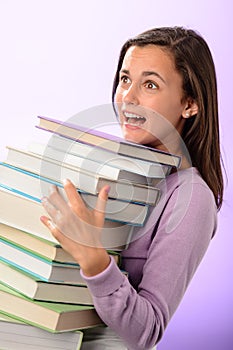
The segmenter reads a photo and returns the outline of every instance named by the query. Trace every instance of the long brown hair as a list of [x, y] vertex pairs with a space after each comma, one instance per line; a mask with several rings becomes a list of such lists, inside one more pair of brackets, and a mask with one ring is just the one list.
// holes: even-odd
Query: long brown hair
[[183, 89], [185, 98], [189, 97], [197, 103], [198, 107], [198, 113], [190, 118], [186, 120], [182, 135], [181, 135], [191, 157], [192, 163], [199, 171], [201, 175], [213, 192], [218, 210], [220, 209], [223, 199], [223, 177], [221, 163], [222, 162], [220, 150], [219, 129], [218, 110], [217, 87], [215, 68], [212, 56], [209, 48], [205, 40], [196, 31], [180, 27], [162, 27], [146, 31], [133, 38], [128, 40], [123, 46], [120, 53], [117, 69], [113, 85], [112, 98], [114, 104], [115, 95], [119, 80], [119, 72], [122, 66], [124, 57], [130, 46], [139, 46], [154, 45], [162, 47], [173, 55], [176, 69], [181, 75], [183, 79]]

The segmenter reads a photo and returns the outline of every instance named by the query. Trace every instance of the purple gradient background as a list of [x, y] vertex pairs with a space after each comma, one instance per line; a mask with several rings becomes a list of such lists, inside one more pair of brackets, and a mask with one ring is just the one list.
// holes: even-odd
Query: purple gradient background
[[141, 1], [126, 0], [110, 1], [88, 1], [30, 0], [0, 0], [0, 31], [1, 35], [0, 78], [1, 109], [0, 156], [4, 159], [6, 145], [25, 147], [31, 140], [46, 141], [48, 137], [33, 127], [37, 124], [36, 115], [52, 116], [64, 120], [86, 108], [110, 102], [112, 81], [120, 48], [127, 38], [149, 28], [157, 26], [184, 25], [198, 30], [208, 41], [215, 60], [218, 79], [222, 150], [229, 181], [225, 194], [224, 204], [219, 216], [218, 232], [212, 243], [179, 308], [171, 321], [159, 346], [159, 350], [209, 350], [233, 350], [233, 267], [232, 248], [233, 244], [232, 221], [232, 168], [232, 113], [233, 49], [232, 45], [233, 25], [233, 4], [231, 0], [223, 0], [219, 2], [198, 0], [156, 1], [145, 0]]

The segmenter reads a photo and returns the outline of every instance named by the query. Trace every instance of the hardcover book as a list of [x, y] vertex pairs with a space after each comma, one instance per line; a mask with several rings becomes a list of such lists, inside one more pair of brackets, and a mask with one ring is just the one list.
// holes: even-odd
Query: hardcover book
[[34, 252], [41, 256], [50, 260], [53, 260], [58, 262], [75, 263], [74, 258], [62, 248], [59, 244], [39, 237], [31, 234], [27, 232], [17, 229], [11, 226], [0, 223], [0, 236], [1, 238], [32, 252]]
[[[97, 195], [102, 187], [106, 185], [110, 185], [109, 197], [116, 199], [156, 205], [160, 196], [160, 192], [157, 187], [139, 184], [129, 179], [118, 179], [114, 177], [104, 177], [92, 172], [95, 170], [90, 171], [72, 166], [63, 164], [65, 163], [50, 161], [44, 157], [40, 159], [36, 168], [30, 165], [31, 158], [35, 156], [31, 154], [27, 154], [26, 164], [19, 163], [19, 157], [16, 166], [7, 160], [4, 162], [0, 163], [1, 168], [3, 166], [23, 172], [28, 174], [32, 173], [55, 182], [61, 183], [62, 180], [67, 178], [71, 180], [76, 187], [78, 191]], [[2, 175], [8, 176], [7, 172], [11, 174], [10, 170], [1, 171]]]
[[[33, 173], [30, 173], [19, 168], [8, 166], [4, 162], [0, 166], [0, 186], [27, 197], [35, 201], [41, 202], [41, 198], [49, 195], [51, 185], [56, 185], [59, 189], [60, 193], [66, 198], [65, 192], [61, 183], [43, 177]], [[143, 225], [147, 217], [149, 210], [149, 206], [134, 202], [130, 202], [109, 198], [106, 207], [106, 219], [134, 225]], [[95, 208], [97, 196], [85, 192], [81, 192], [80, 195], [89, 208]]]
[[153, 184], [156, 179], [150, 178], [128, 170], [111, 166], [105, 163], [101, 163], [70, 154], [65, 154], [59, 150], [50, 148], [45, 150], [45, 146], [37, 143], [32, 143], [28, 146], [28, 150], [22, 150], [7, 146], [8, 154], [5, 162], [14, 166], [33, 172], [38, 173], [42, 172], [48, 176], [48, 170], [51, 175], [49, 177], [64, 177], [66, 172], [70, 171], [70, 169], [77, 171], [75, 172], [81, 171], [85, 174], [87, 172], [93, 175], [117, 181], [118, 180], [125, 180], [129, 182], [136, 183], [144, 185]]
[[[73, 257], [67, 252], [58, 244], [41, 238], [24, 231], [15, 228], [11, 226], [0, 223], [0, 238], [24, 249], [30, 252], [47, 259], [51, 261], [54, 261], [62, 263], [76, 263]], [[117, 264], [120, 265], [120, 255], [119, 251], [108, 251], [108, 252], [114, 259]]]
[[45, 302], [39, 301], [35, 301], [20, 294], [7, 287], [0, 283], [0, 312], [5, 315], [24, 322], [47, 330], [51, 332], [61, 332], [78, 330], [103, 325], [103, 323], [96, 312], [93, 306], [56, 303]]
[[138, 144], [132, 143], [125, 140], [116, 136], [92, 129], [83, 127], [73, 123], [69, 123], [60, 121], [55, 119], [42, 116], [38, 116], [39, 120], [39, 124], [37, 127], [46, 131], [49, 131], [76, 141], [96, 146], [118, 154], [131, 157], [172, 166], [175, 167], [180, 167], [181, 158], [178, 156], [152, 148], [148, 147]]
[[[21, 194], [17, 193], [13, 190], [4, 188], [0, 182], [0, 202], [5, 204], [0, 206], [0, 222], [18, 229], [32, 234], [39, 237], [58, 244], [58, 242], [49, 231], [41, 222], [39, 218], [43, 215], [47, 215], [40, 202], [29, 197], [25, 194]], [[134, 226], [128, 225], [123, 225], [117, 222], [104, 220], [105, 222], [101, 239], [103, 245], [106, 249], [121, 250], [127, 246], [132, 236]]]
[[46, 350], [80, 350], [82, 342], [83, 337], [83, 333], [81, 331], [58, 333], [52, 333], [42, 329], [24, 323], [5, 315], [0, 313], [0, 349], [9, 350], [17, 349], [18, 350]]
[[0, 277], [1, 283], [32, 299], [42, 301], [46, 301], [60, 303], [76, 304], [87, 305], [93, 305], [92, 297], [85, 283], [81, 284], [73, 284], [53, 282], [47, 282], [39, 278], [35, 275], [31, 274], [8, 263], [0, 261]]
[[[171, 166], [138, 159], [127, 156], [124, 156], [110, 152], [101, 148], [79, 142], [54, 134], [50, 142], [46, 146], [32, 141], [28, 146], [29, 151], [53, 158], [59, 158], [59, 160], [64, 159], [65, 162], [74, 159], [72, 155], [76, 156], [77, 162], [87, 167], [89, 164], [100, 169], [105, 166], [112, 167], [125, 170], [128, 176], [127, 172], [138, 174], [150, 178], [163, 178], [169, 174], [171, 169]], [[141, 182], [140, 176], [138, 181]]]
[[82, 284], [83, 279], [80, 274], [80, 270], [79, 265], [75, 264], [59, 263], [48, 260], [12, 244], [0, 238], [0, 261], [6, 262], [27, 272], [32, 273], [45, 281], [49, 281]]

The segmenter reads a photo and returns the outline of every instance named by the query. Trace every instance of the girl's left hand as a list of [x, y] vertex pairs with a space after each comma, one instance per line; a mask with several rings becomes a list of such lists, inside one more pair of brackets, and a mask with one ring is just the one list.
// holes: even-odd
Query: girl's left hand
[[42, 204], [49, 215], [49, 217], [43, 216], [40, 218], [43, 224], [49, 229], [52, 234], [66, 251], [73, 256], [82, 269], [84, 274], [88, 276], [91, 276], [101, 272], [107, 267], [110, 261], [110, 258], [108, 254], [101, 244], [101, 232], [103, 228], [105, 216], [105, 211], [108, 197], [109, 187], [107, 186], [103, 187], [98, 196], [95, 209], [89, 209], [87, 207], [71, 181], [65, 179], [64, 184], [64, 188], [67, 198], [67, 202], [59, 192], [56, 186], [51, 186], [51, 191], [49, 196], [42, 199]]

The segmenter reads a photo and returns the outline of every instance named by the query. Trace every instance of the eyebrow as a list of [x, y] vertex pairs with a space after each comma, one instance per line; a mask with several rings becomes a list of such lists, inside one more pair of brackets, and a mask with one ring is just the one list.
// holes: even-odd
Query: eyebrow
[[[141, 74], [146, 77], [152, 75], [157, 76], [155, 77], [159, 78], [165, 85], [166, 83], [162, 76], [158, 73], [154, 71], [145, 71]], [[128, 75], [130, 75], [130, 74], [129, 70], [123, 69], [119, 72], [122, 73], [124, 73]]]

